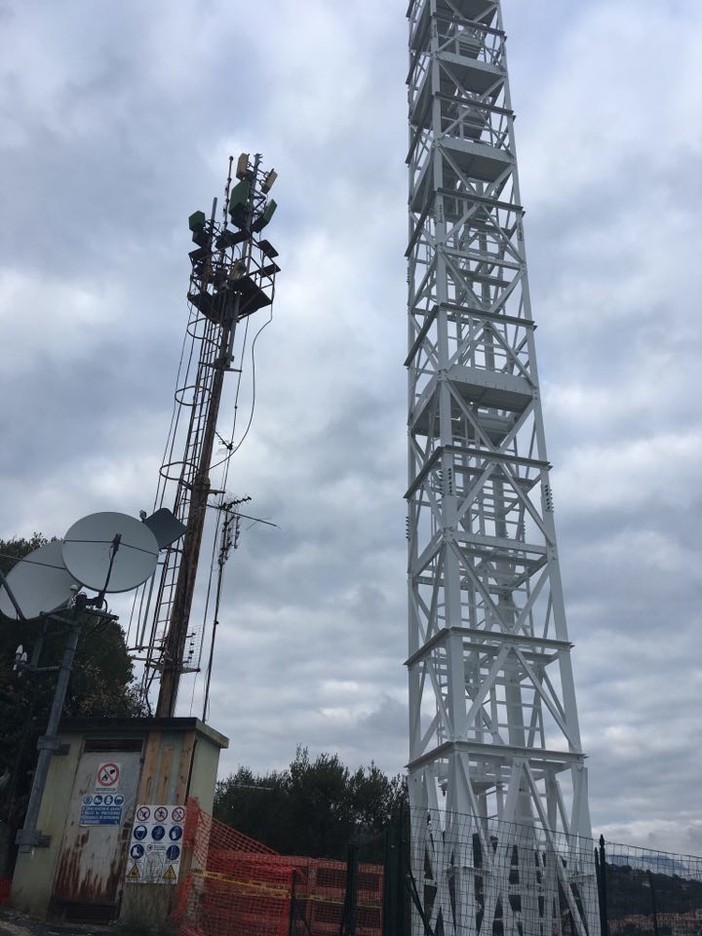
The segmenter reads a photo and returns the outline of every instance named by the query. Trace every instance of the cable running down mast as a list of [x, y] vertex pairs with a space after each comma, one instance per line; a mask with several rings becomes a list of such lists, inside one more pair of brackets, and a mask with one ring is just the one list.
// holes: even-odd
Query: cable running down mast
[[[221, 222], [216, 217], [216, 198], [209, 219], [201, 210], [190, 215], [189, 224], [195, 248], [190, 252], [191, 272], [188, 292], [189, 318], [170, 435], [161, 471], [156, 507], [168, 507], [185, 529], [184, 536], [166, 550], [151, 593], [143, 595], [139, 617], [142, 622], [137, 649], [145, 650], [145, 690], [160, 675], [160, 690], [155, 714], [159, 717], [174, 716], [182, 673], [199, 671], [206, 629], [191, 626], [191, 614], [206, 516], [212, 495], [224, 493], [213, 488], [211, 476], [215, 443], [219, 439], [218, 420], [225, 378], [231, 372], [240, 380], [242, 365], [239, 358], [250, 316], [262, 309], [271, 310], [274, 295], [277, 251], [261, 234], [276, 210], [276, 202], [268, 196], [277, 174], [263, 171], [259, 153], [252, 158], [244, 152], [237, 161], [233, 186], [231, 157]], [[225, 443], [227, 464], [236, 446]]]

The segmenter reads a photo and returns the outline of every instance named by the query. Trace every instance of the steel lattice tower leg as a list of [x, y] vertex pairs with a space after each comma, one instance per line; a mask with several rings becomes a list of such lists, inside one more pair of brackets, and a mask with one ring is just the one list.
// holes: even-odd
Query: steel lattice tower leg
[[580, 738], [557, 549], [534, 345], [511, 109], [500, 4], [489, 0], [412, 0], [410, 5], [409, 140], [409, 485], [408, 489], [410, 772], [415, 880], [425, 882], [426, 911], [436, 933], [561, 933], [561, 916], [568, 914], [579, 934], [598, 932], [586, 774]]

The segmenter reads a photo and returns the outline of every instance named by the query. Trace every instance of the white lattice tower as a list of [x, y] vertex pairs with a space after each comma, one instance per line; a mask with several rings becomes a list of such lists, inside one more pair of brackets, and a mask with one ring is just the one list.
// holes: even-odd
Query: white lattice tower
[[547, 936], [559, 931], [564, 912], [578, 932], [597, 932], [597, 906], [592, 875], [587, 780], [579, 731], [538, 384], [511, 109], [500, 4], [489, 0], [414, 0], [410, 3], [409, 140], [409, 484], [408, 493], [409, 581], [410, 796], [413, 809], [414, 874], [417, 880], [431, 879], [427, 915], [444, 933], [510, 931]]

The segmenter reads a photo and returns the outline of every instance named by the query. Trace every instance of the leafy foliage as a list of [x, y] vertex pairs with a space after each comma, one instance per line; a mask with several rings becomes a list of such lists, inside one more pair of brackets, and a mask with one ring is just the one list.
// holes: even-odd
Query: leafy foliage
[[321, 754], [312, 762], [307, 748], [299, 747], [288, 769], [257, 776], [249, 768], [243, 767], [218, 784], [215, 796], [214, 816], [283, 854], [345, 859], [349, 842], [360, 842], [381, 833], [390, 821], [399, 814], [406, 802], [406, 785], [401, 775], [389, 778], [374, 765], [358, 768], [354, 773], [343, 765], [336, 754]]

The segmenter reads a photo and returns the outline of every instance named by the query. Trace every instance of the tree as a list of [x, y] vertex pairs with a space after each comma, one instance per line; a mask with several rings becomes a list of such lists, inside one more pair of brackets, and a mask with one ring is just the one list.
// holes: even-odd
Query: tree
[[249, 768], [242, 767], [216, 786], [214, 816], [283, 854], [345, 860], [349, 843], [367, 840], [379, 835], [392, 820], [398, 816], [406, 802], [406, 783], [400, 775], [389, 778], [374, 765], [358, 768], [354, 773], [343, 765], [336, 754], [321, 754], [312, 762], [307, 748], [298, 747], [295, 757], [287, 770], [256, 776]]
[[[17, 621], [0, 615], [0, 875], [9, 858], [2, 855], [23, 823], [36, 757], [36, 744], [45, 727], [56, 681], [55, 669], [62, 657], [66, 634], [65, 627], [50, 620]], [[72, 716], [128, 716], [147, 714], [134, 685], [133, 668], [119, 623], [113, 619], [106, 619], [87, 613], [81, 633], [63, 713]], [[48, 542], [41, 534], [36, 533], [28, 539], [18, 538], [0, 542], [0, 570], [6, 575], [19, 559]], [[21, 644], [31, 659], [32, 650], [40, 636], [44, 637], [39, 665], [45, 672], [31, 673], [14, 667], [16, 649]], [[5, 850], [2, 841], [2, 831], [7, 839]]]

